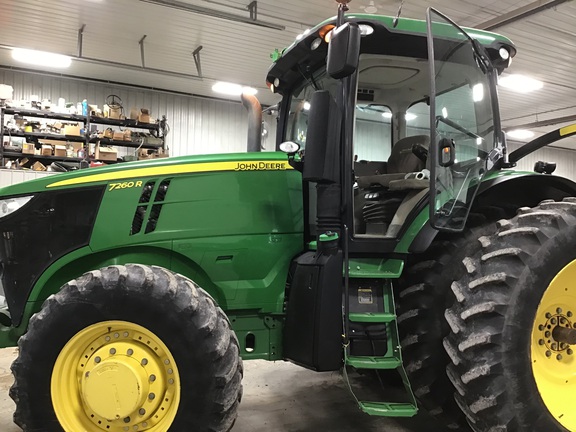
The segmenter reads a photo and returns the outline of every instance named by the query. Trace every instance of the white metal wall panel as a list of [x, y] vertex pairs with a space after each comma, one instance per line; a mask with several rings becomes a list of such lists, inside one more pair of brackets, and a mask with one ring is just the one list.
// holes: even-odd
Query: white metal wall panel
[[[75, 103], [86, 98], [88, 102], [102, 107], [108, 94], [116, 94], [122, 98], [125, 109], [145, 107], [150, 109], [154, 118], [166, 115], [171, 131], [166, 139], [171, 156], [195, 154], [245, 152], [247, 139], [247, 113], [240, 103], [195, 97], [150, 90], [139, 90], [134, 88], [83, 81], [74, 79], [46, 76], [15, 71], [0, 70], [0, 83], [14, 86], [14, 99], [27, 99], [34, 94], [43, 99], [49, 99], [55, 102], [60, 97]], [[270, 131], [264, 143], [269, 150], [274, 149], [275, 129], [275, 121], [267, 120]]]
[[0, 170], [0, 187], [3, 187], [23, 182], [24, 181], [30, 180], [54, 174], [54, 173], [35, 171], [11, 170], [5, 169], [7, 170]]
[[[537, 161], [553, 162], [557, 164], [557, 168], [553, 175], [561, 176], [576, 181], [576, 151], [551, 147], [545, 147], [533, 153], [528, 155], [519, 161], [516, 170], [520, 170], [533, 171], [534, 165]], [[510, 152], [515, 150], [521, 146], [521, 145], [514, 143], [508, 143]]]

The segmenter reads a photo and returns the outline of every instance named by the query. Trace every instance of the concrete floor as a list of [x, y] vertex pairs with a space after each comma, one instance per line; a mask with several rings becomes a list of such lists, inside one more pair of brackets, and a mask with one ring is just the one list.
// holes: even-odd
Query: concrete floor
[[[413, 419], [393, 419], [370, 417], [359, 411], [345, 387], [342, 377], [337, 373], [315, 373], [285, 362], [245, 361], [244, 396], [233, 432], [268, 432], [272, 430], [280, 432], [316, 432], [321, 431], [342, 432], [346, 431], [377, 432], [442, 432], [442, 428], [424, 414], [420, 414]], [[8, 395], [12, 380], [10, 365], [16, 356], [16, 348], [0, 349], [0, 432], [19, 432], [20, 428], [13, 424], [12, 419], [14, 404]]]

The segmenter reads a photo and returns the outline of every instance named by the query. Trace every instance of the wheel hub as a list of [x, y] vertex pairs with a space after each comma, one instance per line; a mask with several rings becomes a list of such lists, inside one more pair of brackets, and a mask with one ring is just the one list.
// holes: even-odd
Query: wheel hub
[[118, 356], [114, 358], [110, 358], [95, 364], [93, 369], [87, 369], [81, 384], [82, 397], [90, 409], [97, 415], [110, 421], [125, 418], [142, 406], [148, 393], [148, 382], [145, 370], [137, 361], [127, 356]]
[[109, 321], [95, 324], [81, 331], [70, 340], [62, 350], [55, 364], [52, 379], [51, 391], [54, 408], [59, 421], [66, 432], [75, 432], [82, 430], [88, 432], [117, 432], [134, 431], [163, 432], [168, 430], [177, 412], [180, 396], [179, 374], [174, 359], [168, 349], [159, 338], [147, 329], [132, 323], [121, 321]]
[[540, 317], [539, 324], [537, 322], [538, 330], [537, 334], [538, 340], [538, 345], [548, 359], [552, 360], [561, 361], [564, 359], [564, 355], [570, 356], [574, 355], [573, 348], [571, 347], [572, 335], [576, 328], [576, 321], [574, 321], [574, 313], [570, 310], [565, 311], [560, 307], [556, 307], [554, 310], [545, 312], [544, 316]]
[[573, 283], [576, 279], [576, 259], [559, 271], [544, 292], [535, 315], [531, 339], [531, 361], [533, 377], [542, 401], [552, 416], [565, 428], [570, 431], [576, 431], [576, 412], [573, 408], [573, 397], [576, 392], [576, 346], [573, 344], [576, 330], [576, 287]]

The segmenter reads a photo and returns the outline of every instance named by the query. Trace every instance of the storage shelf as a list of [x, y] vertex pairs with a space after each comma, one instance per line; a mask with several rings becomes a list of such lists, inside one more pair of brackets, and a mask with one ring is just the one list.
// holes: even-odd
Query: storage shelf
[[5, 131], [3, 136], [20, 137], [31, 137], [39, 139], [44, 139], [64, 141], [77, 142], [84, 142], [85, 140], [84, 136], [70, 135], [52, 134], [48, 133], [28, 132], [24, 132], [20, 131], [16, 132], [11, 132]]
[[162, 144], [155, 145], [153, 144], [142, 144], [139, 142], [127, 141], [113, 140], [106, 138], [92, 138], [89, 143], [96, 143], [100, 142], [100, 144], [105, 145], [111, 145], [127, 147], [133, 148], [154, 149], [158, 149], [162, 148]]
[[86, 122], [86, 116], [61, 113], [55, 113], [50, 111], [36, 110], [27, 110], [15, 108], [6, 108], [4, 111], [5, 114], [14, 115], [18, 115], [28, 117], [35, 117], [39, 118], [61, 120], [75, 122]]
[[152, 130], [159, 130], [160, 125], [157, 123], [142, 123], [132, 119], [126, 119], [122, 120], [99, 117], [95, 117], [91, 116], [90, 119], [90, 124], [98, 124], [114, 126], [124, 127], [145, 129]]
[[64, 161], [79, 162], [83, 160], [82, 158], [53, 156], [42, 155], [30, 154], [18, 152], [4, 151], [3, 153], [4, 157], [24, 158], [23, 157], [34, 159], [40, 159], [58, 161]]

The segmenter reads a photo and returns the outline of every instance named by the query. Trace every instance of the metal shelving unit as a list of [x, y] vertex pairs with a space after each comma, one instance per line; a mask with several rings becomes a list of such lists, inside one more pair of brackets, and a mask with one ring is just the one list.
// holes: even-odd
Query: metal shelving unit
[[[156, 123], [144, 123], [131, 119], [122, 120], [80, 115], [56, 113], [42, 110], [29, 110], [14, 108], [0, 107], [0, 159], [9, 158], [20, 158], [25, 157], [36, 160], [80, 162], [93, 160], [100, 161], [96, 159], [72, 157], [46, 156], [4, 150], [4, 136], [17, 137], [25, 137], [26, 141], [37, 144], [39, 140], [55, 140], [69, 142], [83, 142], [86, 151], [91, 143], [99, 143], [105, 145], [111, 145], [119, 147], [148, 149], [155, 150], [165, 149], [166, 121], [165, 117]], [[84, 124], [84, 130], [89, 131], [91, 124], [96, 124], [123, 128], [147, 130], [154, 136], [161, 139], [161, 144], [145, 143], [139, 140], [123, 141], [104, 138], [91, 137], [87, 135], [67, 135], [48, 133], [13, 131], [7, 130], [5, 126], [5, 115], [10, 115], [48, 120], [59, 120], [67, 122], [80, 123]], [[116, 161], [102, 161], [106, 163], [116, 163]]]

